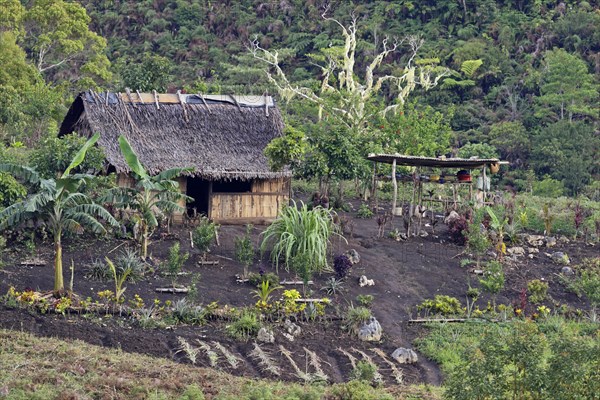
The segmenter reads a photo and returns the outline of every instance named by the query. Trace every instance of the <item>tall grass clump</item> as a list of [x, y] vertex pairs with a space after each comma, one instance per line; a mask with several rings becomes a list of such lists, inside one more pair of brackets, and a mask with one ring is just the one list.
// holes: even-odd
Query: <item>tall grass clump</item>
[[284, 208], [274, 222], [265, 230], [261, 246], [261, 254], [265, 252], [271, 244], [271, 260], [278, 271], [280, 262], [284, 263], [287, 271], [292, 265], [294, 260], [300, 255], [306, 255], [309, 263], [315, 271], [329, 270], [327, 257], [328, 253], [328, 246], [332, 235], [336, 235], [342, 238], [333, 222], [334, 211], [318, 207], [309, 210], [307, 205], [301, 202], [300, 208], [294, 203]]

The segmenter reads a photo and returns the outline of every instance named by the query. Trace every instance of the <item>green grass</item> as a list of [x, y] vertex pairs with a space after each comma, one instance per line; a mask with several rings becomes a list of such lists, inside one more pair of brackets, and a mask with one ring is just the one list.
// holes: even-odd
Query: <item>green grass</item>
[[375, 389], [357, 382], [327, 386], [307, 386], [294, 383], [250, 379], [232, 376], [212, 369], [196, 367], [168, 360], [90, 345], [80, 341], [65, 341], [53, 338], [41, 338], [18, 331], [0, 330], [0, 398], [14, 400], [33, 400], [84, 398], [139, 399], [167, 399], [196, 400], [205, 399], [307, 399], [418, 399], [439, 399], [439, 389], [421, 386], [407, 386]]

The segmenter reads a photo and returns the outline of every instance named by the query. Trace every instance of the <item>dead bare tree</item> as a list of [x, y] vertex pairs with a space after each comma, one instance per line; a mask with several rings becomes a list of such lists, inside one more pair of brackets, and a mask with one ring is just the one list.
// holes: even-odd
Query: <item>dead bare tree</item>
[[[327, 16], [328, 8], [322, 15], [324, 20], [338, 25], [344, 38], [344, 46], [324, 48], [318, 56], [313, 56], [313, 64], [321, 68], [321, 85], [318, 93], [309, 88], [291, 83], [280, 65], [280, 52], [262, 48], [257, 37], [252, 41], [249, 49], [254, 57], [265, 64], [265, 72], [269, 80], [277, 89], [281, 97], [287, 101], [297, 96], [318, 105], [320, 119], [324, 111], [337, 119], [349, 128], [361, 133], [365, 132], [366, 122], [377, 115], [395, 111], [403, 106], [411, 92], [418, 86], [427, 90], [436, 86], [441, 78], [449, 74], [449, 70], [437, 65], [435, 60], [416, 63], [415, 58], [424, 41], [418, 36], [408, 36], [402, 39], [391, 40], [387, 37], [381, 40], [381, 49], [367, 65], [363, 73], [357, 72], [356, 61], [357, 33], [357, 17], [353, 15], [350, 24], [346, 26], [337, 19]], [[408, 58], [400, 75], [385, 75], [377, 76], [377, 71], [386, 57], [400, 49], [400, 47], [408, 47]], [[388, 104], [382, 109], [374, 109], [368, 106], [371, 99], [380, 92], [384, 84], [390, 84], [395, 89], [397, 101]], [[335, 84], [331, 78], [335, 76]]]

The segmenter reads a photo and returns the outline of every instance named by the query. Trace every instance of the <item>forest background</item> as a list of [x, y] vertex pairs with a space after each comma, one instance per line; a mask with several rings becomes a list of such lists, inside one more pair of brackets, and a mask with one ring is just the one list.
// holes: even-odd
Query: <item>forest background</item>
[[[84, 90], [121, 92], [128, 88], [142, 91], [241, 94], [275, 94], [288, 124], [284, 138], [270, 146], [269, 153], [277, 168], [283, 162], [291, 163], [298, 177], [340, 180], [367, 177], [372, 168], [363, 158], [370, 150], [430, 156], [449, 155], [491, 157], [496, 155], [512, 163], [496, 180], [503, 186], [551, 197], [582, 194], [600, 201], [600, 97], [600, 3], [596, 1], [502, 1], [478, 0], [331, 2], [308, 0], [253, 1], [167, 0], [81, 0], [0, 0], [0, 160], [34, 165], [38, 170], [60, 170], [60, 166], [39, 164], [65, 162], [80, 145], [77, 138], [56, 139], [58, 127], [75, 95]], [[358, 130], [327, 112], [327, 104], [333, 110], [352, 94], [338, 73], [329, 75], [327, 83], [337, 90], [323, 90], [324, 65], [343, 62], [345, 39], [342, 28], [350, 28], [355, 21], [356, 54], [353, 72], [364, 85], [369, 64], [395, 42], [399, 48], [384, 55], [374, 77], [405, 75], [409, 64], [428, 69], [440, 80], [428, 90], [418, 83], [404, 99], [390, 79], [362, 104], [368, 111]], [[280, 91], [264, 72], [278, 72], [256, 56], [275, 53], [290, 88], [302, 87], [323, 98], [323, 105]], [[0, 184], [5, 205], [22, 193], [10, 176], [2, 174]], [[409, 38], [422, 40], [415, 56]], [[384, 115], [378, 112], [391, 105], [395, 110]], [[101, 162], [92, 155], [91, 164]]]

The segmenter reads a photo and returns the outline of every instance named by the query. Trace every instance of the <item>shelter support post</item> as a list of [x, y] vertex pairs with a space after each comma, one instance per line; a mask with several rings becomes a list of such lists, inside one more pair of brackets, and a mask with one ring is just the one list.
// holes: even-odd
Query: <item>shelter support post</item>
[[396, 159], [394, 159], [392, 163], [392, 180], [394, 191], [393, 195], [392, 208], [392, 215], [395, 215], [396, 212], [397, 202], [398, 187], [396, 175]]

